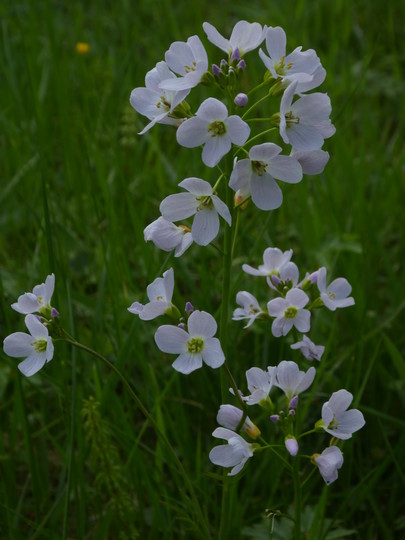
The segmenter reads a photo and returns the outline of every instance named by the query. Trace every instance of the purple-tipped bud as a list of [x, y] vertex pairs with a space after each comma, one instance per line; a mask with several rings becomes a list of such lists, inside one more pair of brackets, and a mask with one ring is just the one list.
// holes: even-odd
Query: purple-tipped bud
[[185, 330], [185, 326], [184, 323], [179, 323], [181, 324], [176, 325], [183, 330]]
[[274, 286], [276, 287], [281, 283], [281, 279], [276, 275], [275, 274], [271, 275], [270, 279]]
[[57, 309], [53, 307], [51, 309], [51, 317], [54, 318], [58, 318], [60, 315]]
[[220, 64], [221, 69], [223, 69], [227, 67], [228, 65], [228, 63], [225, 59], [221, 59]]
[[318, 270], [310, 274], [307, 278], [312, 284], [317, 284], [318, 274]]
[[290, 409], [289, 411], [289, 415], [291, 416], [295, 416], [296, 413], [295, 409]]
[[243, 93], [238, 93], [240, 94], [237, 94], [234, 100], [234, 103], [239, 107], [243, 107], [247, 105], [248, 101], [248, 97], [247, 95]]
[[218, 77], [222, 72], [219, 66], [215, 64], [212, 64], [212, 72], [215, 77]]
[[244, 59], [242, 59], [238, 62], [237, 67], [238, 69], [244, 71], [246, 68], [246, 63]]
[[289, 405], [288, 404], [289, 409], [295, 409], [297, 407], [299, 399], [297, 394], [290, 400]]
[[236, 48], [232, 53], [231, 58], [231, 62], [235, 60], [240, 60], [240, 52], [238, 48]]
[[194, 306], [188, 301], [187, 301], [185, 306], [185, 310], [188, 315], [190, 315], [194, 310]]
[[292, 435], [286, 437], [285, 441], [285, 445], [287, 450], [291, 456], [295, 457], [297, 455], [299, 447], [297, 440]]
[[278, 416], [280, 415], [275, 414], [273, 415], [271, 415], [270, 418], [271, 422], [276, 423], [278, 422], [280, 417]]

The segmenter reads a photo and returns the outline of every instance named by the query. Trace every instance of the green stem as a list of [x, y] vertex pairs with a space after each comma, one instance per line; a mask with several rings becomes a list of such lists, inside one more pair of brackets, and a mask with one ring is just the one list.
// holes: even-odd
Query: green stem
[[[96, 351], [80, 343], [75, 340], [64, 331], [65, 336], [64, 339], [74, 347], [81, 349], [100, 360], [110, 368], [117, 376], [136, 405], [153, 427], [157, 435], [165, 445], [172, 456], [192, 500], [195, 511], [200, 524], [202, 538], [209, 539], [211, 536], [199, 502], [195, 494], [193, 486], [177, 454], [164, 434], [160, 429], [154, 419], [149, 413], [147, 409], [125, 377], [116, 367], [113, 363]], [[185, 496], [186, 502], [188, 497]]]
[[301, 540], [301, 524], [302, 502], [302, 489], [299, 472], [298, 460], [295, 457], [293, 467], [294, 489], [295, 508], [294, 531], [294, 540]]

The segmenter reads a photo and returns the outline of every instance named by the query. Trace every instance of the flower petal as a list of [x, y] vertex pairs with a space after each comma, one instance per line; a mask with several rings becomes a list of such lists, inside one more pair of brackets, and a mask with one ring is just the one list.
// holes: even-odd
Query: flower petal
[[171, 354], [178, 354], [182, 353], [187, 352], [187, 342], [189, 338], [189, 334], [184, 330], [178, 327], [171, 325], [163, 325], [158, 328], [155, 334], [154, 338], [157, 345], [159, 349], [163, 352]]

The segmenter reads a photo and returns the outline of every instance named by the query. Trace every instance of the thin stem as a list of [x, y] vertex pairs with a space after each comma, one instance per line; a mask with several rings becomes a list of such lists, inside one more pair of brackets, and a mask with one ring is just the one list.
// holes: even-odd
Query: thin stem
[[245, 112], [241, 118], [244, 119], [245, 119], [248, 114], [257, 106], [262, 102], [269, 98], [268, 94], [267, 93], [265, 96], [261, 98], [257, 101]]
[[295, 504], [294, 534], [294, 540], [301, 540], [301, 523], [302, 501], [302, 489], [299, 472], [298, 464], [298, 460], [295, 458], [293, 469]]
[[247, 144], [251, 144], [252, 142], [266, 134], [271, 132], [275, 130], [277, 128], [273, 127], [260, 133], [256, 135], [246, 142], [246, 146]]

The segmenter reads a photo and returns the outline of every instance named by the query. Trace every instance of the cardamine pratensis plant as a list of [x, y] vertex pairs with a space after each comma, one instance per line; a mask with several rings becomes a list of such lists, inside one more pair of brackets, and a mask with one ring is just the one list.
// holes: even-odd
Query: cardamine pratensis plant
[[[261, 211], [275, 211], [283, 202], [282, 182], [296, 184], [306, 175], [316, 175], [323, 171], [329, 159], [329, 153], [321, 147], [336, 131], [330, 119], [331, 103], [327, 93], [313, 92], [325, 79], [326, 73], [316, 52], [298, 47], [287, 55], [286, 34], [282, 28], [238, 21], [227, 40], [209, 22], [203, 25], [207, 39], [222, 51], [222, 58], [210, 64], [203, 43], [197, 35], [171, 45], [160, 62], [145, 75], [145, 87], [133, 89], [129, 100], [133, 108], [149, 120], [140, 135], [158, 124], [171, 125], [179, 145], [186, 148], [202, 147], [201, 159], [207, 169], [207, 178], [217, 173], [215, 182], [193, 176], [180, 180], [180, 193], [168, 194], [160, 204], [160, 216], [145, 228], [144, 237], [158, 248], [180, 257], [190, 250], [213, 243], [219, 237], [223, 268], [220, 314], [218, 322], [210, 313], [194, 308], [192, 297], [179, 306], [173, 304], [174, 270], [170, 267], [147, 287], [147, 304], [136, 301], [127, 309], [145, 322], [165, 315], [172, 323], [159, 325], [155, 333], [155, 342], [160, 351], [174, 356], [173, 369], [186, 376], [205, 365], [220, 371], [222, 394], [217, 416], [219, 426], [213, 432], [216, 443], [209, 453], [211, 463], [225, 470], [219, 539], [228, 539], [230, 512], [227, 498], [228, 476], [240, 475], [251, 459], [278, 459], [294, 483], [294, 538], [301, 538], [302, 486], [317, 469], [327, 485], [336, 481], [343, 462], [342, 443], [365, 424], [362, 412], [349, 408], [354, 396], [346, 389], [339, 388], [324, 402], [314, 425], [306, 427], [300, 411], [309, 411], [301, 404], [315, 397], [309, 392], [326, 347], [314, 344], [309, 336], [312, 319], [325, 309], [333, 311], [354, 305], [350, 285], [345, 278], [329, 279], [325, 266], [302, 273], [292, 260], [293, 250], [265, 246], [262, 265], [253, 266], [247, 260], [242, 269], [246, 275], [261, 280], [264, 294], [259, 300], [245, 289], [237, 293], [232, 317], [231, 270], [244, 208], [251, 203]], [[24, 375], [31, 376], [54, 357], [53, 338], [63, 339], [105, 361], [116, 371], [135, 401], [169, 449], [169, 443], [122, 374], [100, 354], [75, 341], [62, 328], [58, 312], [50, 303], [55, 281], [52, 273], [44, 283], [22, 295], [12, 308], [24, 315], [29, 334], [17, 332], [4, 339], [4, 350], [9, 356], [26, 358], [18, 366]], [[288, 359], [264, 368], [252, 366], [246, 370], [246, 383], [236, 383], [228, 356], [228, 331], [230, 320], [245, 322], [245, 328], [270, 322], [269, 330], [276, 340], [293, 332], [302, 334], [290, 347], [301, 352], [302, 358], [299, 364]], [[194, 112], [186, 99], [197, 85], [214, 90], [222, 99], [208, 96]], [[250, 81], [248, 56], [259, 47], [259, 56], [263, 64], [263, 78], [258, 81]], [[313, 435], [312, 454], [301, 454], [302, 440]], [[254, 117], [259, 104], [269, 110], [265, 117]], [[186, 490], [193, 491], [179, 460], [178, 469], [183, 471]], [[211, 537], [207, 527], [200, 532], [203, 538]], [[322, 437], [325, 432], [330, 437], [327, 443]], [[94, 434], [89, 439], [95, 449]], [[306, 361], [316, 365], [303, 367]]]

